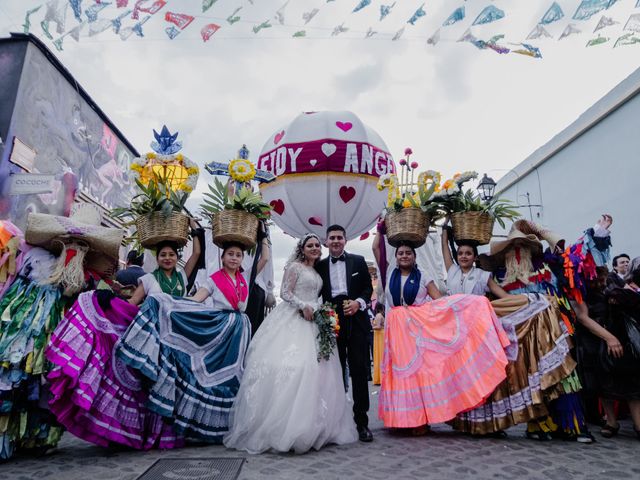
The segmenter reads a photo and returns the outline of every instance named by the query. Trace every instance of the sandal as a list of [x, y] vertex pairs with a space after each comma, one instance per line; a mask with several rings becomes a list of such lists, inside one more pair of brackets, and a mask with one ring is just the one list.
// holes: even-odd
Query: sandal
[[600, 433], [602, 437], [607, 438], [611, 438], [617, 435], [620, 429], [620, 424], [618, 423], [614, 426], [610, 426], [612, 425], [606, 424], [601, 428]]

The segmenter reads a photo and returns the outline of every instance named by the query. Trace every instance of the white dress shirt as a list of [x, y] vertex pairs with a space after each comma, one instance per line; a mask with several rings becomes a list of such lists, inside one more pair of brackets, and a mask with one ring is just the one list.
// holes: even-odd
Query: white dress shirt
[[334, 298], [340, 295], [348, 295], [346, 272], [346, 262], [342, 261], [332, 262], [331, 257], [329, 259], [329, 267], [331, 287], [331, 296]]

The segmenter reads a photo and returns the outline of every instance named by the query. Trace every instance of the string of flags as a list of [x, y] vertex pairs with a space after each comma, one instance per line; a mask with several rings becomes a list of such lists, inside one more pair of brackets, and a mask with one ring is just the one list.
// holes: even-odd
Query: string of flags
[[[146, 23], [152, 20], [164, 22], [163, 29], [168, 39], [174, 40], [192, 25], [199, 24], [201, 42], [209, 42], [220, 29], [240, 29], [236, 24], [251, 24], [250, 32], [257, 36], [267, 28], [282, 32], [282, 27], [288, 27], [291, 38], [309, 38], [309, 30], [334, 37], [347, 34], [349, 38], [389, 38], [393, 41], [401, 40], [408, 28], [426, 39], [426, 45], [435, 46], [442, 41], [468, 43], [481, 50], [490, 50], [501, 55], [512, 53], [542, 59], [540, 47], [531, 43], [555, 38], [557, 42], [576, 35], [590, 34], [584, 46], [592, 47], [609, 43], [616, 48], [640, 43], [640, 13], [632, 13], [625, 19], [615, 18], [614, 6], [629, 2], [634, 4], [633, 9], [640, 8], [640, 0], [581, 0], [573, 13], [564, 11], [558, 1], [553, 1], [523, 39], [517, 42], [506, 41], [504, 33], [496, 33], [482, 38], [471, 28], [489, 25], [499, 29], [509, 17], [509, 13], [486, 0], [477, 0], [486, 3], [468, 24], [462, 37], [454, 38], [448, 35], [454, 25], [467, 21], [467, 10], [472, 9], [471, 1], [463, 0], [465, 4], [457, 7], [441, 20], [436, 19], [441, 26], [432, 32], [418, 31], [425, 18], [432, 14], [426, 1], [416, 1], [411, 16], [402, 20], [395, 30], [380, 31], [381, 26], [392, 26], [387, 17], [399, 18], [397, 1], [380, 0], [376, 6], [372, 0], [350, 0], [353, 6], [349, 14], [362, 19], [363, 12], [374, 10], [378, 25], [371, 25], [365, 32], [349, 27], [351, 18], [347, 18], [331, 28], [315, 26], [315, 20], [321, 11], [332, 8], [337, 0], [326, 0], [323, 4], [293, 16], [288, 11], [290, 0], [283, 0], [269, 18], [256, 22], [243, 18], [247, 9], [252, 7], [255, 0], [234, 0], [240, 2], [227, 17], [208, 17], [218, 0], [201, 0], [201, 12], [177, 11], [173, 8], [185, 3], [172, 0], [45, 0], [42, 4], [26, 11], [22, 28], [27, 34], [39, 23], [41, 32], [61, 52], [65, 41], [68, 37], [78, 42], [83, 36], [94, 37], [109, 31], [124, 42], [134, 35], [141, 38], [145, 37]], [[586, 22], [599, 17], [595, 28], [586, 26]], [[555, 26], [563, 21], [567, 24], [559, 28]], [[554, 34], [550, 31], [551, 26], [558, 31]]]

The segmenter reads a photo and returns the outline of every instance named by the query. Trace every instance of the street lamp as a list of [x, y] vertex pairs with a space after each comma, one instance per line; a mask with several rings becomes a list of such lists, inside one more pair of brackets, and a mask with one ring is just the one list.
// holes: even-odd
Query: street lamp
[[489, 203], [494, 196], [495, 188], [497, 183], [490, 177], [488, 177], [486, 173], [483, 176], [483, 177], [478, 185], [477, 189], [482, 200]]

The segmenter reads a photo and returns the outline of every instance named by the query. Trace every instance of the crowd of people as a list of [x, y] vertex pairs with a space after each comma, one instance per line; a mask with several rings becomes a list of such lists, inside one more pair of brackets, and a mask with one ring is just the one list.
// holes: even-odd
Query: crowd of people
[[[99, 285], [78, 295], [73, 304], [60, 307], [50, 336], [42, 335], [34, 362], [50, 362], [46, 372], [47, 414], [34, 429], [45, 447], [56, 443], [63, 427], [76, 436], [105, 447], [118, 444], [138, 449], [179, 447], [190, 441], [217, 443], [252, 453], [273, 451], [301, 453], [327, 445], [374, 440], [369, 425], [369, 379], [381, 385], [377, 412], [385, 427], [417, 435], [427, 434], [430, 425], [446, 422], [458, 431], [477, 436], [505, 437], [510, 426], [527, 423], [527, 438], [546, 441], [557, 437], [589, 443], [595, 439], [587, 424], [598, 424], [602, 438], [617, 435], [622, 402], [626, 404], [640, 440], [640, 259], [617, 254], [608, 273], [611, 217], [604, 216], [569, 248], [557, 235], [523, 219], [515, 222], [507, 238], [491, 243], [489, 254], [479, 255], [476, 244], [453, 239], [446, 223], [443, 227], [441, 245], [447, 281], [442, 286], [433, 270], [420, 264], [420, 251], [410, 242], [389, 246], [382, 221], [372, 246], [379, 277], [376, 291], [364, 257], [346, 252], [347, 233], [341, 225], [328, 226], [325, 240], [312, 233], [300, 238], [285, 267], [280, 294], [282, 301], [263, 318], [249, 318], [246, 312], [252, 307], [252, 288], [271, 256], [268, 236], [259, 237], [260, 256], [250, 259], [251, 273], [242, 272], [248, 254], [244, 245], [231, 242], [216, 250], [220, 267], [209, 274], [201, 258], [211, 246], [202, 231], [194, 230], [191, 256], [179, 268], [180, 248], [170, 241], [159, 243], [155, 251], [156, 270], [145, 274], [142, 257], [133, 251], [112, 286]], [[0, 297], [0, 313], [10, 320], [0, 332], [0, 346], [15, 348], [16, 340], [29, 337], [9, 324], [24, 325], [23, 315], [42, 315], [42, 309], [58, 301], [54, 290], [32, 288], [34, 261], [28, 262]], [[324, 360], [318, 356], [316, 312], [326, 301], [335, 307], [340, 326], [334, 353]], [[0, 385], [16, 385], [33, 372], [23, 365], [2, 372]], [[10, 432], [3, 435], [4, 458], [15, 445], [9, 445]], [[3, 403], [21, 401], [17, 393], [3, 398]], [[328, 256], [322, 258], [322, 244], [328, 248]], [[265, 292], [259, 309], [263, 316]]]

